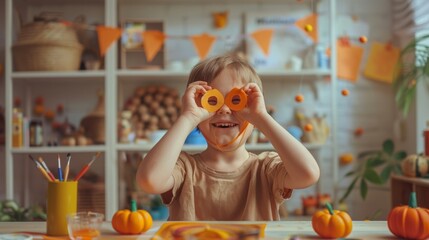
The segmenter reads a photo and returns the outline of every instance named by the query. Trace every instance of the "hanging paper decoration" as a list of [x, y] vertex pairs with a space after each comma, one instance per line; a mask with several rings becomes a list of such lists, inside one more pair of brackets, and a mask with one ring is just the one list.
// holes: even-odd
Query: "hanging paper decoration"
[[[316, 43], [318, 42], [318, 19], [317, 14], [312, 14], [304, 18], [300, 19], [295, 22], [295, 26], [302, 30]], [[311, 29], [309, 32], [308, 30], [310, 25]]]
[[160, 31], [156, 30], [147, 30], [142, 33], [143, 41], [143, 45], [147, 61], [151, 62], [163, 45], [166, 37], [164, 33]]
[[393, 81], [395, 75], [396, 65], [398, 61], [400, 53], [399, 49], [394, 47], [389, 43], [383, 44], [385, 43], [374, 42], [371, 46], [371, 48], [364, 72], [364, 76], [370, 79], [390, 83]]
[[256, 42], [263, 52], [265, 56], [268, 56], [270, 51], [271, 42], [273, 35], [273, 29], [262, 29], [256, 31], [251, 34], [252, 37]]
[[363, 55], [363, 48], [359, 46], [355, 46], [350, 44], [350, 40], [347, 38], [340, 38], [337, 42], [337, 76], [342, 79], [349, 80], [355, 82], [357, 79], [360, 67], [361, 60]]
[[119, 28], [110, 27], [102, 26], [97, 26], [96, 28], [98, 37], [100, 56], [104, 56], [111, 44], [119, 39], [123, 31]]
[[227, 27], [226, 26], [228, 22], [228, 12], [226, 11], [222, 12], [216, 12], [212, 14], [213, 18], [214, 27], [217, 29], [221, 29], [225, 27]]
[[216, 39], [214, 36], [204, 33], [200, 35], [195, 35], [191, 36], [191, 39], [195, 47], [200, 60], [205, 59], [211, 49], [212, 46]]

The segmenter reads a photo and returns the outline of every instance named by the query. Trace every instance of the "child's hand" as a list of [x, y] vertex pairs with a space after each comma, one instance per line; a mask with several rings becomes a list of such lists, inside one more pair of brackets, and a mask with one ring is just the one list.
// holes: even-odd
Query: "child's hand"
[[182, 98], [182, 116], [186, 117], [196, 125], [212, 116], [215, 113], [210, 113], [205, 109], [201, 105], [201, 98], [207, 91], [211, 89], [211, 86], [207, 85], [207, 82], [201, 81], [197, 81], [190, 84], [186, 90]]
[[243, 110], [237, 112], [238, 115], [251, 123], [253, 123], [256, 118], [264, 114], [267, 114], [267, 112], [264, 99], [262, 92], [256, 83], [248, 83], [242, 88], [243, 90], [247, 95], [247, 103], [246, 107], [242, 109]]

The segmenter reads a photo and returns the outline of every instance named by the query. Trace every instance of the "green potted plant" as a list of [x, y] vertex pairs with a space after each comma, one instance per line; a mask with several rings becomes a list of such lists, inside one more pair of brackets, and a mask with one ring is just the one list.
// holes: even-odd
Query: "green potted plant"
[[411, 41], [402, 49], [393, 85], [396, 93], [395, 100], [397, 105], [405, 117], [408, 114], [410, 106], [414, 99], [415, 98], [417, 82], [419, 81], [423, 81], [429, 84], [429, 35], [423, 35], [423, 36], [416, 38]]
[[383, 142], [381, 150], [367, 151], [360, 153], [357, 158], [358, 160], [355, 168], [347, 173], [344, 177], [353, 179], [349, 185], [346, 191], [340, 199], [339, 202], [344, 202], [354, 188], [356, 184], [359, 184], [360, 192], [362, 199], [366, 198], [368, 191], [368, 184], [370, 183], [378, 185], [382, 185], [386, 183], [392, 173], [401, 174], [401, 162], [408, 154], [404, 151], [399, 151], [395, 152], [395, 147], [392, 140], [389, 139]]

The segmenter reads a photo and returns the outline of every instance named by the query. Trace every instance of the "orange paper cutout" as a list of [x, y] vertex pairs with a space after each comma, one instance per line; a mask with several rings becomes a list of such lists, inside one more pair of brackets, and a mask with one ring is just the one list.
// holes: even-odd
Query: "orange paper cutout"
[[349, 80], [355, 82], [358, 76], [360, 65], [363, 53], [363, 48], [358, 46], [344, 44], [341, 40], [337, 40], [337, 76], [342, 79]]
[[[296, 26], [308, 35], [314, 42], [318, 42], [318, 19], [317, 14], [312, 14], [308, 16], [298, 20], [295, 22], [295, 26]], [[312, 26], [312, 31], [306, 31], [305, 28], [308, 25]]]
[[256, 42], [263, 52], [265, 56], [268, 56], [270, 51], [271, 42], [273, 34], [274, 29], [262, 29], [256, 31], [251, 34], [252, 37]]
[[[241, 89], [237, 88], [233, 88], [226, 96], [225, 99], [225, 103], [231, 110], [235, 111], [239, 111], [243, 109], [246, 106], [247, 102], [247, 94]], [[240, 103], [235, 103], [236, 98], [234, 97], [238, 96], [240, 101], [238, 102]]]
[[121, 36], [122, 32], [123, 31], [119, 28], [110, 27], [102, 26], [97, 26], [96, 28], [98, 37], [100, 56], [104, 56], [111, 44], [116, 41]]
[[396, 67], [400, 54], [400, 50], [394, 47], [390, 44], [385, 44], [377, 42], [374, 42], [371, 47], [368, 59], [365, 67], [364, 74], [367, 78], [384, 82], [391, 83], [393, 80], [395, 75]]
[[[224, 104], [224, 98], [222, 94], [219, 90], [215, 89], [211, 89], [205, 93], [201, 99], [201, 106], [209, 112], [215, 112], [221, 108]], [[211, 98], [216, 98], [216, 104], [211, 104]]]
[[163, 45], [165, 40], [166, 36], [163, 32], [156, 30], [148, 30], [142, 32], [143, 41], [143, 45], [147, 61], [151, 62]]
[[209, 52], [212, 46], [216, 39], [217, 38], [213, 36], [205, 33], [200, 35], [195, 35], [191, 36], [191, 39], [197, 51], [197, 53], [201, 60], [205, 58]]

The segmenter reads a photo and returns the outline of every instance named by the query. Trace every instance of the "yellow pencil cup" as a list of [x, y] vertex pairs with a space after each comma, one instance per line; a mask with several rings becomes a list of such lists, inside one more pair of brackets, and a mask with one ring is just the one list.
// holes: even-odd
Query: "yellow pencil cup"
[[56, 181], [56, 182], [48, 182], [47, 201], [47, 236], [64, 236], [68, 235], [67, 220], [67, 215], [73, 213], [77, 213], [77, 181], [73, 181], [61, 182]]

